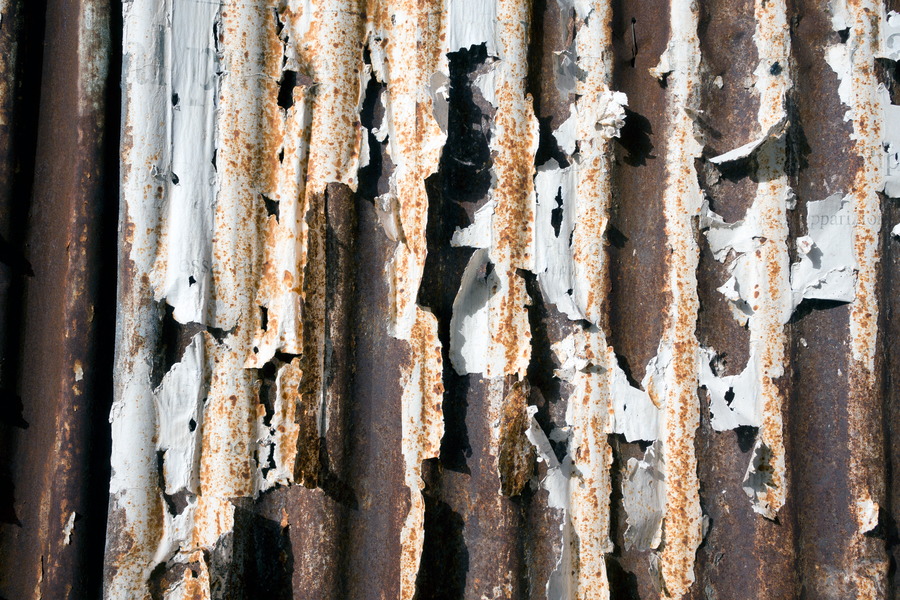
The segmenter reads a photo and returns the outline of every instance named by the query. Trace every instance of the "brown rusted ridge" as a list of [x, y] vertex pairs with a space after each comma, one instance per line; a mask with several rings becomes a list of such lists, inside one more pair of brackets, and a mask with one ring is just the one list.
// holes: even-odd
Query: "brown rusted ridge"
[[105, 351], [110, 330], [112, 277], [104, 258], [115, 252], [110, 217], [115, 213], [115, 112], [108, 112], [108, 75], [115, 67], [110, 6], [101, 2], [4, 2], [0, 7], [0, 39], [3, 62], [0, 89], [0, 175], [3, 190], [0, 200], [2, 251], [0, 282], [2, 388], [0, 438], [2, 513], [0, 520], [0, 597], [94, 597], [100, 594], [101, 564], [96, 558], [103, 545], [97, 537], [103, 523], [108, 471], [101, 466], [109, 460], [105, 420], [97, 416], [108, 410], [110, 354]]

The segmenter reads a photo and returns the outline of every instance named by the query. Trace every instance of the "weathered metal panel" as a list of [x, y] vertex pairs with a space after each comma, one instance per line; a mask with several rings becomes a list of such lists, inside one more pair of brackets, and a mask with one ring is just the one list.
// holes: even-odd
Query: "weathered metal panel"
[[[896, 109], [900, 18], [878, 0], [259, 0], [240, 2], [176, 0], [8, 2], [0, 2], [0, 179], [2, 399], [0, 522], [0, 597], [209, 598], [894, 598], [897, 594], [897, 428], [894, 296], [900, 109]], [[119, 226], [115, 253], [111, 184], [118, 174]], [[40, 69], [25, 58], [44, 50]]]
[[34, 3], [11, 1], [2, 4], [4, 102], [3, 129], [3, 321], [3, 423], [0, 435], [3, 451], [3, 516], [0, 532], [0, 595], [9, 598], [82, 598], [100, 595], [103, 542], [97, 534], [105, 523], [109, 456], [108, 427], [102, 414], [108, 411], [114, 285], [110, 260], [115, 253], [115, 173], [118, 156], [116, 140], [118, 99], [109, 100], [108, 76], [119, 64], [111, 39], [112, 17], [108, 3], [91, 1]]

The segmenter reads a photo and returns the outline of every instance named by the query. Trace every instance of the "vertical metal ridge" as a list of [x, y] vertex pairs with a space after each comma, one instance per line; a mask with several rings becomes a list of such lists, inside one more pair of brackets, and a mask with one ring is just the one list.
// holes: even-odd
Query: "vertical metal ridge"
[[702, 197], [694, 164], [702, 149], [695, 136], [694, 116], [698, 108], [700, 48], [697, 36], [698, 6], [692, 0], [671, 0], [671, 35], [667, 49], [657, 70], [659, 77], [665, 77], [670, 90], [667, 129], [669, 140], [666, 150], [667, 178], [663, 200], [668, 250], [666, 288], [671, 297], [660, 348], [671, 355], [664, 376], [664, 397], [657, 399], [664, 405], [661, 435], [665, 482], [664, 540], [659, 559], [660, 582], [667, 595], [676, 598], [685, 596], [694, 580], [694, 565], [696, 550], [702, 539], [702, 530], [697, 463], [694, 447], [695, 434], [699, 425], [699, 400], [697, 394], [699, 367], [699, 346], [695, 333], [699, 306], [696, 275], [699, 259], [695, 219], [701, 209]]
[[[301, 211], [304, 216], [305, 254], [301, 255], [300, 268], [304, 271], [301, 296], [303, 304], [303, 337], [301, 401], [304, 405], [317, 407], [320, 437], [326, 436], [332, 412], [338, 410], [330, 402], [325, 390], [327, 337], [325, 291], [327, 259], [325, 244], [327, 223], [326, 212], [326, 186], [330, 183], [347, 185], [352, 191], [356, 189], [362, 134], [359, 122], [359, 113], [363, 95], [363, 73], [362, 48], [365, 38], [363, 4], [360, 0], [343, 0], [339, 3], [317, 2], [305, 4], [300, 18], [308, 30], [296, 27], [293, 36], [300, 36], [298, 52], [313, 79], [308, 167]], [[301, 476], [311, 483], [312, 473], [305, 473]]]
[[189, 542], [183, 550], [211, 548], [234, 528], [234, 498], [255, 496], [259, 488], [254, 438], [258, 403], [258, 377], [255, 371], [244, 368], [254, 335], [258, 309], [255, 303], [257, 282], [253, 275], [261, 270], [265, 207], [258, 191], [264, 171], [260, 167], [260, 159], [266, 149], [263, 110], [256, 98], [271, 96], [275, 83], [259, 74], [272, 76], [274, 64], [268, 58], [274, 26], [269, 15], [255, 7], [240, 4], [221, 7], [219, 39], [225, 75], [221, 78], [217, 111], [223, 118], [217, 126], [217, 191], [213, 219], [212, 256], [213, 293], [211, 300], [215, 306], [211, 324], [228, 332], [223, 339], [207, 345], [210, 374], [208, 395], [203, 410], [197, 505]]
[[496, 107], [491, 144], [495, 182], [491, 195], [494, 205], [494, 214], [491, 220], [490, 255], [500, 286], [497, 300], [491, 302], [491, 346], [485, 376], [492, 378], [512, 374], [524, 377], [531, 357], [531, 333], [525, 308], [529, 301], [524, 280], [515, 269], [533, 270], [534, 258], [533, 241], [534, 219], [534, 156], [537, 149], [538, 129], [530, 95], [526, 95], [528, 44], [531, 16], [531, 2], [527, 0], [497, 0], [497, 29], [499, 61], [494, 68]]
[[855, 504], [858, 529], [851, 536], [848, 551], [850, 575], [856, 589], [857, 598], [866, 599], [885, 598], [888, 593], [888, 560], [883, 545], [864, 536], [878, 524], [878, 514], [885, 501], [886, 489], [883, 469], [878, 467], [885, 463], [883, 419], [883, 404], [871, 401], [881, 389], [881, 376], [878, 360], [879, 287], [881, 278], [881, 200], [878, 193], [883, 189], [885, 160], [882, 144], [885, 138], [884, 112], [881, 105], [875, 61], [881, 46], [881, 28], [885, 20], [883, 1], [877, 0], [852, 0], [847, 2], [849, 36], [847, 43], [850, 70], [841, 81], [841, 86], [850, 84], [849, 99], [840, 94], [850, 109], [845, 117], [852, 121], [851, 152], [860, 159], [849, 192], [853, 217], [853, 252], [857, 268], [855, 298], [850, 307], [849, 323], [850, 345], [848, 416], [848, 433], [851, 440], [849, 468], [851, 500]]
[[149, 275], [154, 261], [160, 220], [155, 206], [163, 197], [163, 188], [155, 176], [165, 143], [166, 106], [169, 100], [159, 80], [161, 74], [152, 66], [162, 50], [159, 32], [164, 25], [165, 13], [150, 3], [124, 5], [123, 62], [123, 105], [119, 281], [114, 379], [114, 398], [110, 416], [112, 435], [110, 498], [105, 562], [104, 597], [110, 600], [149, 597], [147, 583], [158, 541], [162, 535], [163, 507], [157, 495], [154, 473], [155, 449], [152, 439], [157, 424], [150, 384], [161, 331], [160, 309], [147, 299], [152, 297]]
[[[757, 173], [760, 181], [749, 219], [759, 219], [761, 246], [754, 255], [757, 284], [751, 291], [756, 303], [751, 303], [753, 313], [749, 319], [751, 364], [757, 358], [755, 377], [760, 396], [761, 415], [760, 430], [745, 480], [745, 487], [756, 511], [773, 520], [784, 503], [788, 484], [786, 478], [783, 418], [785, 387], [782, 379], [787, 371], [787, 336], [784, 327], [791, 315], [787, 209], [793, 200], [786, 170], [786, 141], [780, 137], [762, 145], [757, 156]], [[760, 63], [755, 73], [760, 102], [758, 122], [763, 135], [787, 121], [786, 104], [791, 87], [791, 66], [787, 8], [785, 2], [756, 2], [755, 9], [757, 28], [754, 36]], [[754, 477], [761, 479], [761, 483], [753, 482]]]
[[[610, 598], [610, 592], [605, 556], [614, 549], [610, 540], [612, 449], [606, 437], [614, 431], [612, 398], [617, 360], [607, 344], [605, 331], [608, 326], [607, 299], [610, 285], [606, 239], [612, 195], [613, 138], [618, 136], [624, 117], [625, 95], [612, 91], [612, 7], [610, 2], [602, 0], [585, 5], [576, 5], [573, 12], [575, 61], [580, 72], [575, 81], [575, 101], [570, 107], [570, 119], [574, 120], [574, 140], [567, 139], [567, 123], [562, 124], [555, 134], [572, 162], [574, 191], [561, 175], [558, 192], [563, 198], [564, 219], [572, 221], [560, 234], [564, 257], [548, 257], [549, 269], [557, 268], [552, 261], [571, 261], [571, 289], [548, 293], [554, 283], [541, 286], [547, 303], [572, 302], [574, 310], [567, 310], [563, 304], [556, 305], [572, 319], [580, 316], [593, 325], [584, 335], [583, 357], [588, 363], [584, 369], [577, 369], [571, 379], [572, 391], [567, 398], [566, 425], [570, 427], [567, 457], [575, 471], [568, 485], [563, 527], [563, 550], [557, 569], [566, 586], [550, 581], [547, 592], [552, 596], [568, 586], [571, 598]], [[540, 223], [535, 230], [546, 229], [549, 223]], [[571, 551], [571, 567], [565, 557]]]
[[[401, 531], [400, 598], [411, 600], [414, 595], [424, 541], [425, 502], [423, 497], [422, 464], [425, 459], [439, 457], [444, 428], [441, 407], [443, 392], [443, 365], [437, 318], [427, 309], [417, 305], [427, 252], [426, 234], [429, 206], [426, 179], [437, 171], [446, 136], [433, 114], [449, 75], [446, 53], [447, 12], [442, 0], [420, 4], [404, 1], [368, 2], [369, 46], [375, 73], [386, 85], [385, 117], [391, 160], [395, 166], [390, 181], [389, 202], [397, 205], [398, 242], [393, 258], [387, 267], [390, 295], [390, 331], [393, 336], [409, 342], [409, 362], [401, 372], [402, 450], [405, 462], [404, 479], [410, 494], [410, 506]], [[415, 56], [409, 57], [410, 48], [416, 48]]]

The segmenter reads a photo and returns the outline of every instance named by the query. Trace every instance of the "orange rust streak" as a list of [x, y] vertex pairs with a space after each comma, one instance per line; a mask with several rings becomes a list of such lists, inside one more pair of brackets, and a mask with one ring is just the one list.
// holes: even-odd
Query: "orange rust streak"
[[576, 48], [579, 66], [585, 74], [585, 80], [577, 82], [579, 99], [575, 105], [579, 115], [576, 124], [576, 136], [579, 141], [579, 160], [576, 167], [577, 180], [576, 187], [578, 211], [572, 237], [572, 250], [577, 280], [587, 282], [579, 288], [586, 291], [584, 297], [576, 297], [576, 301], [589, 321], [602, 327], [604, 321], [603, 302], [608, 294], [609, 280], [605, 243], [612, 189], [611, 172], [613, 151], [597, 122], [603, 104], [602, 97], [611, 91], [612, 75], [612, 7], [609, 0], [596, 0], [591, 3], [592, 10], [588, 23], [580, 23], [581, 28], [576, 35]]
[[[428, 201], [425, 180], [437, 170], [445, 137], [432, 113], [432, 101], [429, 90], [434, 74], [447, 72], [447, 60], [445, 55], [446, 23], [447, 14], [442, 0], [430, 0], [421, 3], [408, 0], [388, 0], [377, 3], [375, 26], [383, 34], [386, 57], [388, 108], [387, 115], [391, 128], [391, 156], [396, 168], [391, 189], [399, 201], [399, 220], [403, 234], [392, 264], [392, 315], [397, 337], [406, 338], [415, 316], [415, 303], [424, 267], [427, 246], [425, 236], [428, 212]], [[410, 48], [415, 48], [414, 56], [410, 57]]]
[[[767, 465], [770, 481], [765, 492], [760, 495], [760, 512], [772, 519], [784, 503], [787, 488], [782, 413], [785, 399], [784, 392], [777, 381], [785, 372], [787, 336], [784, 327], [787, 316], [785, 308], [790, 302], [787, 208], [785, 203], [790, 192], [786, 172], [786, 147], [783, 139], [763, 147], [757, 157], [760, 181], [755, 199], [763, 240], [756, 259], [759, 301], [749, 322], [751, 348], [758, 348], [759, 358], [757, 380], [761, 396], [762, 416], [760, 440], [769, 450]], [[760, 105], [758, 120], [761, 129], [764, 133], [784, 117], [785, 97], [791, 86], [789, 62], [790, 46], [785, 0], [756, 0], [757, 29], [755, 38], [760, 57], [760, 65], [757, 71]], [[776, 62], [784, 66], [778, 75], [772, 75], [769, 67]]]
[[[579, 144], [576, 178], [577, 215], [572, 238], [572, 252], [576, 279], [581, 282], [575, 300], [589, 321], [604, 328], [606, 320], [604, 302], [609, 290], [609, 277], [605, 241], [612, 191], [612, 148], [597, 120], [606, 108], [604, 97], [609, 95], [612, 78], [612, 6], [608, 0], [594, 0], [586, 22], [577, 19], [575, 40], [578, 63], [585, 75], [585, 80], [578, 83], [576, 134]], [[575, 391], [569, 399], [567, 421], [572, 427], [572, 457], [581, 479], [572, 488], [570, 519], [579, 544], [573, 580], [576, 600], [608, 599], [610, 594], [605, 555], [613, 549], [609, 538], [612, 450], [606, 437], [610, 431], [611, 400], [608, 374], [592, 371], [576, 373]], [[602, 329], [588, 335], [584, 358], [601, 365], [608, 349]]]
[[[878, 80], [874, 70], [884, 6], [874, 0], [857, 0], [847, 2], [851, 29], [848, 41], [852, 63], [848, 75], [852, 78], [850, 113], [853, 123], [852, 153], [859, 157], [861, 164], [855, 175], [850, 195], [855, 222], [853, 228], [853, 247], [857, 266], [856, 297], [850, 308], [850, 335], [851, 357], [849, 377], [848, 419], [849, 437], [852, 441], [849, 468], [851, 492], [858, 501], [869, 499], [883, 505], [886, 492], [884, 478], [876, 469], [884, 463], [884, 431], [871, 423], [883, 423], [881, 403], [871, 401], [879, 395], [879, 377], [876, 371], [877, 329], [879, 314], [877, 287], [879, 278], [881, 214], [878, 192], [881, 188], [883, 121], [878, 94]], [[871, 542], [859, 530], [847, 548], [852, 569], [850, 575], [857, 589], [857, 598], [866, 600], [887, 597], [888, 562], [883, 547]]]
[[[362, 45], [364, 37], [363, 3], [359, 0], [317, 1], [311, 3], [310, 28], [297, 50], [299, 63], [311, 71], [315, 83], [310, 87], [311, 117], [306, 177], [299, 217], [302, 221], [300, 238], [306, 243], [297, 269], [302, 273], [301, 301], [303, 306], [302, 371], [300, 401], [304, 408], [301, 412], [308, 413], [310, 407], [315, 407], [319, 422], [323, 422], [322, 413], [328, 405], [325, 400], [324, 380], [326, 333], [325, 297], [327, 260], [325, 248], [326, 226], [325, 204], [328, 183], [342, 183], [355, 190], [361, 135], [358, 112], [362, 92], [359, 74], [363, 66]], [[315, 481], [315, 474], [299, 470], [294, 476], [308, 486]], [[297, 460], [296, 467], [316, 467], [303, 460]]]
[[213, 342], [208, 346], [212, 375], [204, 417], [200, 466], [200, 490], [192, 540], [193, 547], [211, 547], [218, 538], [232, 529], [234, 508], [230, 499], [255, 495], [255, 464], [252, 451], [258, 402], [257, 397], [258, 383], [255, 372], [243, 368], [255, 329], [256, 273], [260, 272], [263, 258], [261, 239], [264, 226], [264, 207], [258, 196], [258, 187], [266, 175], [260, 164], [266, 137], [260, 126], [265, 111], [255, 99], [273, 95], [272, 82], [258, 76], [270, 65], [274, 25], [267, 11], [236, 4], [221, 11], [223, 60], [230, 68], [222, 80], [219, 109], [220, 125], [218, 154], [219, 188], [214, 219], [213, 260], [215, 323], [232, 331], [221, 344]]
[[523, 279], [516, 273], [516, 269], [534, 270], [534, 159], [538, 132], [530, 95], [525, 94], [527, 71], [528, 33], [531, 16], [531, 4], [526, 0], [499, 0], [497, 5], [498, 35], [500, 42], [500, 60], [496, 68], [496, 90], [497, 110], [494, 121], [494, 136], [491, 145], [496, 182], [491, 194], [496, 204], [492, 222], [492, 246], [491, 256], [501, 280], [505, 280], [504, 291], [491, 308], [492, 345], [500, 354], [489, 363], [486, 375], [492, 377], [507, 374], [524, 375], [531, 355], [530, 333], [525, 308], [528, 298]]
[[696, 550], [701, 541], [701, 514], [694, 437], [699, 424], [699, 402], [697, 394], [699, 363], [699, 346], [695, 334], [699, 306], [696, 275], [700, 250], [695, 239], [695, 217], [699, 212], [702, 198], [693, 162], [702, 149], [694, 137], [694, 123], [687, 110], [696, 109], [700, 51], [697, 35], [698, 7], [690, 0], [675, 0], [672, 4], [672, 35], [667, 52], [671, 67], [669, 140], [666, 153], [667, 175], [664, 203], [665, 228], [670, 252], [667, 257], [667, 286], [671, 297], [662, 342], [672, 347], [671, 363], [666, 371], [662, 435], [666, 490], [665, 498], [664, 545], [661, 552], [660, 573], [664, 588], [670, 597], [681, 598], [687, 593], [694, 579], [693, 570]]
[[404, 369], [403, 378], [402, 414], [402, 448], [406, 464], [405, 481], [410, 491], [410, 509], [401, 532], [401, 555], [400, 560], [401, 600], [412, 600], [415, 593], [415, 585], [424, 542], [424, 500], [420, 492], [424, 485], [421, 479], [421, 465], [423, 460], [439, 456], [440, 445], [444, 430], [442, 408], [442, 399], [444, 394], [442, 352], [437, 330], [437, 318], [427, 310], [416, 308], [416, 320], [410, 335], [411, 361]]
[[442, 0], [370, 0], [368, 8], [373, 35], [370, 39], [370, 50], [385, 53], [384, 76], [387, 90], [386, 117], [390, 130], [389, 140], [392, 160], [396, 166], [391, 181], [391, 191], [399, 205], [400, 240], [388, 269], [390, 288], [391, 335], [410, 342], [410, 364], [404, 370], [402, 441], [406, 472], [405, 479], [410, 492], [410, 508], [401, 532], [401, 599], [413, 599], [424, 538], [424, 500], [422, 496], [421, 465], [423, 460], [439, 456], [443, 427], [441, 404], [443, 392], [441, 347], [437, 337], [437, 318], [416, 304], [427, 253], [428, 196], [424, 181], [437, 170], [445, 137], [433, 115], [430, 88], [434, 75], [448, 72], [445, 43], [447, 13]]

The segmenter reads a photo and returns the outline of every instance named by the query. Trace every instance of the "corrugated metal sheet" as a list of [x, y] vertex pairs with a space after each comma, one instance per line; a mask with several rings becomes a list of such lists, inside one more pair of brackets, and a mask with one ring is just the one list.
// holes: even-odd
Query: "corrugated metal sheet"
[[898, 75], [900, 16], [878, 0], [258, 0], [235, 3], [217, 0], [0, 0], [0, 402], [0, 598], [488, 598], [824, 598], [898, 598], [897, 380], [900, 362], [893, 344], [900, 213]]

